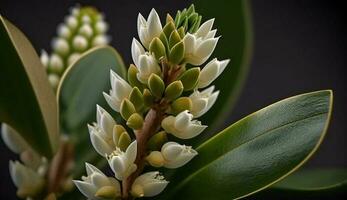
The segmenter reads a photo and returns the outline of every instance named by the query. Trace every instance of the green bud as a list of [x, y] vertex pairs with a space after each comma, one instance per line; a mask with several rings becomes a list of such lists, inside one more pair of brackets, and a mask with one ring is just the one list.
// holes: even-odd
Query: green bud
[[105, 186], [103, 187], [102, 187], [98, 190], [97, 191], [95, 194], [95, 195], [97, 198], [108, 199], [115, 199], [120, 194], [117, 194], [116, 189], [115, 191], [114, 187], [110, 186]]
[[200, 68], [198, 67], [194, 67], [184, 72], [180, 78], [184, 87], [184, 91], [188, 91], [194, 89], [198, 81], [199, 76], [200, 72]]
[[157, 37], [153, 39], [150, 44], [149, 48], [150, 52], [152, 52], [157, 60], [160, 60], [161, 58], [166, 56], [166, 52], [165, 47], [161, 40]]
[[140, 111], [143, 108], [144, 104], [143, 96], [140, 90], [136, 87], [134, 87], [131, 92], [129, 96], [129, 100], [132, 102], [135, 107], [136, 111]]
[[175, 25], [173, 21], [171, 21], [165, 25], [163, 29], [163, 31], [166, 37], [169, 38], [170, 35], [172, 31], [174, 31], [176, 29]]
[[174, 46], [172, 48], [169, 54], [169, 58], [170, 62], [174, 64], [178, 64], [183, 60], [185, 51], [185, 47], [183, 41], [182, 41], [178, 43]]
[[187, 9], [183, 9], [182, 11], [178, 11], [175, 18], [175, 24], [177, 28], [178, 29], [182, 27], [184, 28], [184, 32], [186, 32], [195, 33], [200, 25], [201, 21], [201, 15], [200, 15], [197, 13], [195, 11], [194, 5], [192, 5]]
[[159, 151], [152, 151], [146, 158], [147, 162], [152, 166], [155, 167], [162, 167], [164, 165], [165, 161], [165, 160], [161, 152]]
[[177, 99], [171, 104], [171, 112], [174, 114], [178, 114], [183, 111], [187, 110], [191, 110], [192, 108], [192, 102], [190, 98], [188, 97], [181, 97]]
[[127, 75], [128, 81], [132, 87], [137, 87], [141, 90], [143, 90], [144, 86], [143, 85], [137, 78], [138, 69], [137, 68], [135, 65], [131, 64], [129, 68], [128, 69], [128, 73]]
[[182, 27], [181, 27], [177, 30], [181, 38], [184, 38], [185, 34], [184, 28]]
[[131, 139], [129, 135], [126, 131], [125, 131], [121, 133], [119, 138], [118, 141], [117, 147], [119, 147], [124, 153], [130, 144], [131, 142]]
[[[114, 124], [113, 131], [113, 138], [119, 138], [121, 134], [121, 133], [126, 132], [126, 129], [121, 125], [117, 125], [119, 124], [115, 125]], [[115, 143], [116, 147], [117, 146], [119, 145]]]
[[165, 90], [165, 98], [167, 98], [169, 100], [173, 100], [181, 96], [182, 93], [184, 88], [182, 82], [178, 80], [179, 81], [175, 81], [169, 84]]
[[136, 112], [136, 110], [133, 104], [128, 99], [124, 99], [121, 104], [120, 109], [121, 116], [126, 120], [128, 120], [128, 119], [132, 114]]
[[195, 33], [198, 29], [200, 26], [202, 18], [202, 16], [198, 16], [197, 20], [193, 23], [191, 27], [188, 31], [191, 33]]
[[166, 19], [166, 24], [172, 22], [174, 23], [174, 20], [170, 14], [167, 14]]
[[198, 18], [199, 17], [197, 13], [192, 13], [194, 14], [189, 15], [188, 20], [189, 27], [190, 27], [195, 23]]
[[149, 140], [147, 144], [147, 148], [152, 151], [160, 150], [163, 144], [167, 142], [168, 140], [167, 135], [165, 131], [160, 131], [162, 132], [159, 132], [152, 136]]
[[148, 85], [151, 92], [155, 97], [160, 98], [161, 98], [165, 88], [165, 85], [163, 81], [158, 75], [154, 74], [153, 74], [149, 77], [148, 81]]
[[171, 34], [169, 38], [169, 46], [170, 48], [173, 47], [173, 46], [181, 41], [181, 38], [177, 30], [174, 30]]
[[135, 130], [141, 129], [143, 124], [143, 119], [141, 115], [137, 113], [135, 113], [131, 115], [128, 119], [126, 125]]
[[155, 98], [154, 97], [148, 89], [145, 89], [143, 93], [143, 97], [145, 106], [146, 106], [150, 107], [154, 102]]
[[194, 4], [191, 4], [187, 11], [187, 14], [188, 16], [194, 13], [195, 13], [195, 8]]

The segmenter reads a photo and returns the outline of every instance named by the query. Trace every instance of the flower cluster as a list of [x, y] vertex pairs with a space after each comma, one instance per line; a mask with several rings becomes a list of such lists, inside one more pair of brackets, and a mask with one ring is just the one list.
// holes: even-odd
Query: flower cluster
[[52, 47], [53, 51], [50, 56], [46, 51], [42, 50], [41, 55], [41, 61], [46, 68], [48, 75], [49, 81], [54, 88], [56, 88], [59, 82], [61, 76], [65, 69], [79, 57], [82, 53], [95, 46], [104, 45], [109, 43], [110, 39], [106, 34], [109, 25], [104, 20], [104, 16], [92, 7], [79, 7], [77, 6], [71, 9], [71, 13], [65, 18], [65, 22], [59, 25], [57, 31], [57, 37], [52, 42]]
[[17, 192], [17, 196], [21, 198], [33, 198], [40, 194], [44, 188], [45, 181], [44, 177], [47, 171], [48, 165], [47, 159], [34, 152], [22, 137], [12, 128], [6, 124], [2, 124], [1, 131], [1, 135], [4, 142], [11, 151], [20, 155], [20, 161], [10, 161], [9, 167], [11, 177], [15, 185], [18, 189]]
[[187, 146], [178, 142], [168, 141], [172, 138], [187, 139], [195, 137], [204, 131], [208, 127], [196, 119], [208, 111], [213, 105], [217, 99], [219, 92], [214, 90], [214, 86], [208, 87], [224, 70], [229, 60], [218, 61], [215, 57], [202, 68], [200, 66], [208, 60], [215, 48], [219, 38], [215, 36], [217, 30], [212, 30], [214, 19], [209, 20], [201, 24], [202, 17], [195, 12], [194, 5], [177, 13], [174, 20], [168, 13], [164, 27], [156, 11], [152, 9], [147, 19], [140, 14], [138, 15], [137, 26], [140, 42], [134, 38], [131, 47], [131, 51], [134, 64], [130, 65], [126, 80], [114, 72], [110, 72], [111, 88], [108, 94], [104, 92], [104, 97], [111, 108], [122, 116], [127, 127], [116, 122], [110, 114], [97, 104], [97, 118], [96, 122], [88, 126], [92, 145], [99, 154], [107, 159], [115, 178], [106, 176], [92, 165], [86, 164], [88, 176], [74, 182], [82, 193], [90, 199], [128, 199], [155, 196], [162, 192], [169, 182], [157, 171], [143, 173], [146, 164], [157, 168], [163, 167], [172, 169], [180, 167], [186, 164], [198, 154], [191, 146]]

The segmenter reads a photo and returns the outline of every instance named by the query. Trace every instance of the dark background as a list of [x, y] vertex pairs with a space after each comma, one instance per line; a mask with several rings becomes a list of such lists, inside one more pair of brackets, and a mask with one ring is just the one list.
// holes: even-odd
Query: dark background
[[[298, 0], [253, 0], [251, 2], [254, 33], [254, 52], [250, 72], [239, 101], [231, 116], [227, 120], [228, 124], [237, 120], [267, 105], [284, 98], [294, 95], [315, 90], [326, 89], [334, 89], [334, 109], [330, 127], [325, 140], [316, 154], [305, 166], [309, 168], [320, 167], [347, 167], [346, 149], [347, 139], [346, 133], [347, 129], [345, 117], [347, 109], [347, 84], [345, 67], [347, 60], [346, 55], [347, 33], [344, 6], [338, 1]], [[0, 13], [11, 21], [25, 33], [38, 51], [43, 48], [49, 50], [52, 37], [56, 35], [56, 25], [61, 23], [69, 8], [75, 5], [77, 1], [28, 1], [0, 0]], [[124, 0], [112, 1], [80, 1], [82, 5], [93, 5], [105, 13], [106, 19], [110, 24], [111, 29], [109, 33], [112, 37], [112, 45], [119, 50], [128, 65], [131, 61], [130, 47], [132, 37], [137, 37], [136, 24], [137, 12], [147, 15], [153, 6], [161, 14], [168, 12], [172, 13], [190, 4], [189, 1], [168, 1], [152, 0], [148, 1], [140, 0], [136, 1]], [[9, 175], [8, 164], [8, 159], [16, 159], [16, 155], [10, 152], [0, 140], [0, 199], [15, 199], [15, 189]], [[222, 3], [221, 1], [213, 0], [217, 3]]]

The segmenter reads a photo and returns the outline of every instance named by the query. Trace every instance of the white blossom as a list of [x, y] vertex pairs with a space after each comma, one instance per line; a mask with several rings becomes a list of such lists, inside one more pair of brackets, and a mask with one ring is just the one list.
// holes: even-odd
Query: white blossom
[[165, 131], [172, 134], [177, 137], [181, 139], [189, 139], [194, 137], [200, 134], [207, 126], [203, 125], [201, 125], [201, 121], [193, 120], [193, 115], [188, 112], [188, 110], [185, 110], [177, 115], [176, 117], [174, 116], [169, 116], [164, 119], [161, 124], [161, 125]]
[[103, 188], [107, 187], [111, 187], [113, 189], [115, 196], [119, 196], [121, 195], [121, 191], [119, 182], [114, 178], [112, 177], [108, 177], [93, 165], [86, 163], [86, 165], [87, 177], [82, 177], [82, 181], [78, 180], [73, 180], [74, 183], [84, 196], [85, 196], [89, 199], [94, 200], [100, 200], [104, 199], [102, 198], [97, 197], [98, 191]]
[[138, 69], [138, 73], [137, 76], [138, 80], [142, 82], [143, 83], [147, 83], [148, 79], [152, 73], [159, 74], [161, 73], [160, 67], [156, 60], [154, 56], [145, 51], [140, 43], [134, 38], [133, 39], [131, 49], [132, 56], [134, 63]]
[[148, 49], [149, 47], [149, 45], [153, 38], [157, 37], [161, 34], [162, 30], [162, 25], [160, 21], [160, 19], [155, 9], [152, 9], [149, 15], [147, 20], [139, 13], [137, 20], [137, 27], [138, 33], [140, 40], [144, 46]]
[[103, 94], [107, 102], [111, 108], [117, 112], [120, 112], [120, 105], [124, 98], [128, 98], [132, 89], [132, 87], [123, 79], [116, 73], [111, 70], [110, 74], [111, 84], [111, 88], [112, 88], [108, 94], [104, 92]]
[[17, 161], [10, 161], [9, 168], [11, 177], [15, 185], [18, 189], [17, 191], [17, 195], [22, 198], [27, 197], [33, 197], [39, 193], [40, 193], [44, 186], [45, 181], [44, 180], [42, 176], [41, 176], [31, 168], [25, 166], [19, 162]]
[[125, 179], [134, 172], [137, 168], [136, 164], [134, 164], [137, 154], [137, 141], [135, 140], [130, 144], [125, 152], [122, 152], [118, 147], [113, 153], [108, 156], [108, 162], [111, 168], [115, 174], [115, 177], [119, 180], [123, 180]]
[[110, 114], [97, 104], [97, 122], [92, 125], [88, 125], [88, 126], [91, 142], [94, 148], [100, 155], [105, 157], [110, 154], [114, 151], [116, 147], [113, 141], [113, 128], [116, 124], [116, 123]]
[[196, 119], [197, 118], [201, 116], [207, 112], [213, 105], [217, 99], [219, 92], [220, 91], [213, 92], [214, 88], [214, 86], [212, 86], [208, 88], [200, 92], [201, 91], [196, 90], [191, 94], [189, 98], [191, 99], [192, 103], [192, 108], [190, 111], [193, 115]]
[[136, 197], [152, 197], [157, 195], [163, 191], [169, 182], [165, 180], [163, 176], [158, 172], [148, 172], [143, 174], [136, 178], [132, 186], [131, 190], [131, 194]]
[[186, 164], [187, 163], [194, 157], [198, 154], [194, 149], [190, 146], [181, 145], [175, 142], [166, 142], [162, 147], [161, 152], [165, 161], [164, 162], [164, 167], [169, 168], [178, 168]]
[[211, 29], [213, 25], [214, 19], [210, 19], [200, 26], [196, 33], [193, 34], [187, 33], [183, 39], [185, 46], [185, 58], [186, 62], [191, 64], [194, 65], [200, 65], [202, 64], [210, 57], [214, 50], [219, 39], [219, 37], [215, 38], [214, 35], [215, 37], [216, 30], [211, 30]]
[[206, 87], [216, 79], [224, 70], [230, 61], [229, 59], [219, 61], [215, 58], [209, 62], [201, 71], [199, 77], [198, 83], [197, 86], [198, 88], [202, 88]]

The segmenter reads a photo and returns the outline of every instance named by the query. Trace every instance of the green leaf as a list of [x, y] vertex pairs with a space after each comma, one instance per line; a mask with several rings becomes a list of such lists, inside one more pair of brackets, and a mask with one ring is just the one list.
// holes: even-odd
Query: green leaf
[[55, 97], [47, 78], [44, 67], [43, 67], [37, 54], [29, 41], [22, 32], [7, 20], [0, 16], [0, 83], [1, 98], [0, 99], [0, 121], [7, 123], [12, 127], [30, 144], [33, 149], [42, 155], [51, 158], [59, 145], [58, 115]]
[[201, 145], [197, 149], [199, 155], [184, 167], [173, 172], [173, 176], [170, 177], [166, 176], [170, 183], [168, 188], [161, 199], [220, 199], [218, 200], [241, 198], [252, 194], [268, 187], [287, 176], [298, 168], [311, 157], [321, 143], [326, 132], [331, 113], [332, 105], [332, 92], [328, 90], [324, 90], [295, 96], [278, 102], [256, 112], [242, 119], [221, 132]]
[[[84, 162], [89, 162], [93, 164], [100, 161], [102, 157], [97, 155], [89, 140], [89, 136], [87, 128], [87, 123], [93, 123], [96, 119], [96, 104], [98, 104], [108, 111], [110, 110], [102, 94], [103, 91], [107, 92], [111, 88], [110, 79], [110, 68], [124, 78], [126, 70], [120, 55], [111, 47], [107, 46], [103, 46], [93, 48], [85, 53], [65, 71], [57, 91], [58, 100], [61, 114], [61, 119], [64, 130], [64, 132], [71, 136], [75, 143], [76, 161], [75, 174], [76, 178], [85, 172], [84, 166]], [[119, 119], [119, 114], [111, 111], [110, 113], [114, 118]]]
[[215, 51], [211, 58], [217, 57], [219, 59], [231, 59], [231, 63], [226, 68], [219, 78], [213, 82], [217, 89], [221, 91], [215, 104], [201, 119], [202, 122], [208, 123], [209, 127], [197, 140], [202, 141], [208, 139], [217, 129], [224, 121], [230, 113], [239, 96], [249, 68], [252, 49], [253, 40], [249, 1], [247, 0], [228, 0], [220, 2], [205, 0], [195, 0], [194, 3], [197, 12], [202, 15], [204, 20], [201, 23], [211, 18], [215, 18], [215, 23], [214, 28], [218, 29], [217, 35], [221, 35], [222, 36], [218, 43]]
[[283, 190], [303, 191], [311, 192], [315, 191], [324, 190], [334, 189], [338, 187], [342, 187], [347, 188], [347, 169], [315, 169], [313, 170], [302, 170], [298, 171], [287, 177], [273, 186], [273, 188]]

